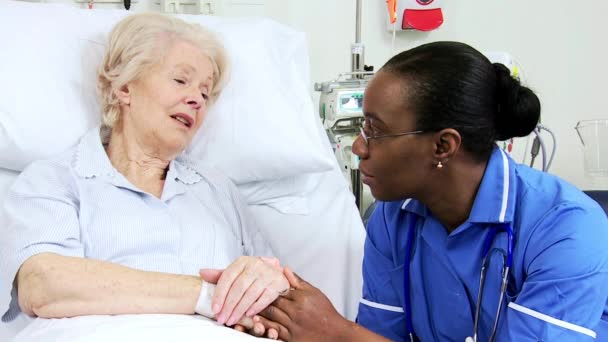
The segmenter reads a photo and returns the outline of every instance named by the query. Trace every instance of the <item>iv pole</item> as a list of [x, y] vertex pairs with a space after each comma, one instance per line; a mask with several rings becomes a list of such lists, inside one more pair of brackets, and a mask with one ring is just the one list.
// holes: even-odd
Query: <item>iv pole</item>
[[[337, 79], [327, 82], [315, 83], [314, 90], [321, 92], [319, 103], [319, 112], [322, 118], [324, 127], [333, 144], [342, 140], [342, 147], [332, 146], [346, 178], [351, 186], [357, 207], [363, 212], [364, 198], [364, 188], [361, 182], [361, 175], [358, 169], [358, 158], [351, 153], [352, 143], [358, 135], [363, 117], [359, 107], [355, 111], [350, 110], [344, 111], [338, 102], [353, 95], [357, 95], [360, 107], [361, 103], [361, 97], [369, 76], [373, 75], [373, 66], [365, 66], [364, 61], [364, 46], [361, 41], [362, 5], [362, 0], [356, 0], [356, 23], [355, 42], [351, 44], [351, 71], [339, 74]], [[349, 156], [342, 156], [343, 151]], [[326, 118], [326, 111], [330, 112]]]
[[[356, 0], [356, 22], [355, 43], [351, 45], [351, 70], [352, 74], [351, 79], [363, 79], [364, 75], [363, 71], [364, 61], [364, 46], [361, 42], [361, 14], [362, 0]], [[356, 206], [361, 211], [362, 209], [363, 195], [363, 186], [361, 180], [361, 173], [357, 166], [356, 168], [351, 168], [351, 183]], [[354, 154], [352, 158], [358, 158]]]
[[[363, 72], [364, 60], [364, 46], [361, 42], [361, 14], [362, 0], [356, 0], [356, 24], [355, 39], [355, 43], [351, 45], [351, 72], [356, 73]], [[359, 74], [353, 74], [353, 78], [363, 78], [363, 75]]]

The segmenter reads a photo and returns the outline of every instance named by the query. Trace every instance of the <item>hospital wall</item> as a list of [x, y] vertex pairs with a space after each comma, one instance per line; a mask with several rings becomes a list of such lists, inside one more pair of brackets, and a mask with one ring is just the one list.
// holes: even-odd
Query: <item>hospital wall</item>
[[[386, 5], [384, 0], [363, 0], [362, 19], [362, 41], [365, 45], [365, 62], [378, 68], [394, 53], [428, 42], [442, 40], [454, 40], [468, 43], [482, 51], [505, 51], [510, 53], [522, 67], [524, 80], [540, 97], [542, 104], [542, 122], [553, 130], [558, 138], [558, 150], [550, 171], [584, 189], [601, 187], [608, 190], [608, 180], [599, 185], [591, 183], [584, 175], [581, 144], [574, 128], [579, 119], [608, 118], [607, 96], [608, 66], [608, 46], [605, 35], [608, 31], [608, 23], [605, 19], [608, 9], [608, 2], [600, 0], [582, 2], [545, 0], [511, 0], [507, 1], [445, 0], [444, 14], [445, 22], [438, 30], [426, 33], [406, 31], [397, 32], [394, 52], [391, 48], [392, 35], [386, 28]], [[350, 71], [350, 44], [355, 38], [355, 0], [290, 0], [288, 24], [307, 33], [309, 38], [313, 80], [330, 80], [339, 71]], [[520, 138], [515, 144], [514, 157], [521, 162], [526, 141]]]
[[[392, 34], [386, 29], [386, 6], [384, 0], [363, 0], [362, 17], [362, 41], [365, 45], [365, 62], [378, 68], [394, 53], [428, 42], [442, 40], [454, 40], [468, 43], [482, 51], [504, 51], [513, 56], [522, 69], [523, 79], [542, 99], [542, 122], [556, 133], [558, 140], [557, 154], [550, 171], [584, 189], [599, 188], [608, 189], [608, 181], [594, 185], [584, 176], [581, 145], [574, 128], [579, 119], [608, 118], [608, 109], [605, 102], [607, 88], [604, 83], [608, 78], [608, 47], [603, 33], [608, 32], [608, 23], [604, 18], [608, 12], [608, 1], [592, 0], [584, 2], [544, 0], [528, 1], [524, 0], [494, 1], [462, 0], [443, 0], [445, 23], [437, 30], [428, 33], [407, 31], [397, 33], [394, 52], [391, 47]], [[265, 15], [308, 34], [312, 81], [327, 81], [350, 69], [350, 44], [355, 40], [355, 0], [214, 0], [223, 3], [225, 15]], [[157, 10], [159, 6], [152, 0], [141, 0], [133, 5], [133, 11]], [[523, 158], [526, 139], [518, 139], [515, 144], [513, 156], [521, 162]], [[53, 0], [47, 2], [62, 2], [84, 7], [69, 0]], [[116, 4], [95, 4], [99, 7], [119, 8]]]

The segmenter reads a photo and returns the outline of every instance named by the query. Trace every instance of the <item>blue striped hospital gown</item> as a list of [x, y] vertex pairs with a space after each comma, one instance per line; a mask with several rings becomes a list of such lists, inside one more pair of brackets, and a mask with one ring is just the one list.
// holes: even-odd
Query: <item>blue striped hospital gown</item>
[[12, 289], [12, 294], [0, 294], [0, 298], [12, 298], [0, 304], [3, 322], [13, 320], [20, 313], [16, 292], [12, 284], [18, 270], [25, 260], [36, 254], [48, 252], [66, 256], [90, 258], [115, 263], [142, 270], [180, 274], [197, 275], [200, 268], [224, 268], [241, 255], [272, 255], [270, 249], [248, 214], [246, 207], [235, 186], [225, 177], [211, 170], [193, 166], [182, 156], [170, 163], [162, 195], [160, 199], [137, 188], [113, 168], [104, 150], [98, 128], [89, 132], [71, 149], [53, 159], [34, 162], [23, 171], [7, 195], [3, 209], [8, 224], [0, 228], [0, 288]]

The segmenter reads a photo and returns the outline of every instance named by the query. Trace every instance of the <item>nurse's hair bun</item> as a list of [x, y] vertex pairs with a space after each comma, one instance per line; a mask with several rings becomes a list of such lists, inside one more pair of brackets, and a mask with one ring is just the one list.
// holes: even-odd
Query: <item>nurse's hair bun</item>
[[496, 102], [497, 106], [495, 116], [495, 127], [497, 134], [496, 140], [502, 141], [515, 137], [521, 137], [526, 136], [532, 132], [538, 123], [540, 118], [541, 106], [538, 98], [533, 91], [526, 87], [521, 85], [519, 81], [511, 76], [510, 70], [502, 64], [498, 63], [493, 64], [496, 75]]

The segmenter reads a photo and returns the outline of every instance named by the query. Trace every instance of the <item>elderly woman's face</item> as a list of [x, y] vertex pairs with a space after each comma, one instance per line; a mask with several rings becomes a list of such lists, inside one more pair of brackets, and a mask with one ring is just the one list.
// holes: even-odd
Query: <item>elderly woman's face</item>
[[213, 69], [210, 59], [198, 48], [192, 44], [184, 41], [175, 41], [170, 47], [161, 63], [153, 67], [138, 80], [127, 85], [127, 106], [122, 108], [121, 119], [126, 132], [136, 135], [138, 141], [151, 147], [158, 153], [160, 157], [173, 158], [186, 148], [201, 125], [205, 115], [207, 100], [213, 86]]

